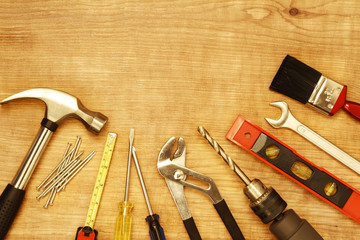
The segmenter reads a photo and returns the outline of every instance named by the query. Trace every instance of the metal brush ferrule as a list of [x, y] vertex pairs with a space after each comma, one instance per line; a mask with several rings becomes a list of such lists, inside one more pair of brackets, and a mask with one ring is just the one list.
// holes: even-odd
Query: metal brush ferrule
[[329, 116], [342, 91], [344, 86], [326, 77], [322, 76], [321, 76], [310, 97], [307, 103], [307, 105], [322, 113]]

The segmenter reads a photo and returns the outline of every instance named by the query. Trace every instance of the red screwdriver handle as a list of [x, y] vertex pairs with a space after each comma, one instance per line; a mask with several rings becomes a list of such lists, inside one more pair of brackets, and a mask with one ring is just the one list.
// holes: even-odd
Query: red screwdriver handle
[[346, 101], [343, 107], [344, 109], [355, 117], [359, 119], [360, 119], [360, 104], [354, 102], [348, 101]]

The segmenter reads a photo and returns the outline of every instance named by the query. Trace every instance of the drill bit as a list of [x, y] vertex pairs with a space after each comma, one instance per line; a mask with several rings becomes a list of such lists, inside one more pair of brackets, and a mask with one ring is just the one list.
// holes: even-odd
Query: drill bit
[[237, 165], [225, 152], [221, 146], [213, 139], [204, 127], [200, 126], [198, 128], [198, 132], [206, 139], [213, 148], [223, 159], [228, 165], [239, 177], [245, 184], [246, 186], [250, 184], [252, 182], [251, 181], [247, 176]]
[[218, 153], [240, 178], [246, 185], [243, 190], [244, 194], [247, 196], [250, 201], [250, 206], [256, 215], [261, 219], [264, 224], [268, 223], [273, 220], [282, 213], [282, 212], [286, 207], [286, 203], [275, 190], [271, 187], [267, 188], [259, 179], [250, 180], [232, 160], [225, 152], [221, 147], [210, 135], [203, 127], [199, 126], [198, 129], [199, 133], [208, 141], [215, 151]]
[[309, 239], [324, 240], [309, 223], [304, 219], [302, 219], [291, 209], [284, 211], [287, 206], [287, 204], [275, 190], [271, 187], [267, 188], [259, 179], [250, 180], [225, 152], [222, 148], [210, 135], [203, 126], [199, 126], [198, 131], [210, 144], [213, 148], [223, 159], [229, 166], [240, 178], [246, 185], [243, 191], [250, 201], [250, 207], [253, 211], [261, 220], [265, 224], [272, 222], [270, 226], [270, 230], [277, 238], [282, 240], [295, 239]]

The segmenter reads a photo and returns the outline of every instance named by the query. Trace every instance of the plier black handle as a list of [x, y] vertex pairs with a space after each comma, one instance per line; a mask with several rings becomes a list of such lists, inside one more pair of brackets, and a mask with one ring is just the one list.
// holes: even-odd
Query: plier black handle
[[[176, 204], [185, 226], [191, 240], [199, 240], [201, 237], [194, 221], [190, 213], [184, 193], [184, 186], [189, 187], [204, 193], [212, 200], [214, 206], [225, 225], [232, 238], [236, 240], [243, 240], [245, 239], [232, 214], [225, 201], [221, 196], [212, 178], [209, 177], [185, 167], [185, 159], [186, 149], [184, 139], [180, 137], [178, 140], [178, 146], [173, 157], [171, 150], [176, 141], [176, 137], [172, 137], [164, 145], [160, 152], [157, 165], [159, 173], [165, 178], [166, 182]], [[204, 182], [208, 183], [209, 187], [207, 189], [186, 181], [186, 176], [190, 176]]]

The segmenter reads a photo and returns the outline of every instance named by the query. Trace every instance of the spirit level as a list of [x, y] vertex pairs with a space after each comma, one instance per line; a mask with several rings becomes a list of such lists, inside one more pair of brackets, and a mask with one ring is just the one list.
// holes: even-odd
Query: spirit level
[[315, 195], [355, 220], [360, 224], [360, 192], [324, 169], [317, 166], [299, 154], [293, 149], [258, 126], [249, 121], [240, 114], [227, 134], [226, 138], [249, 152], [286, 176], [305, 188]]

